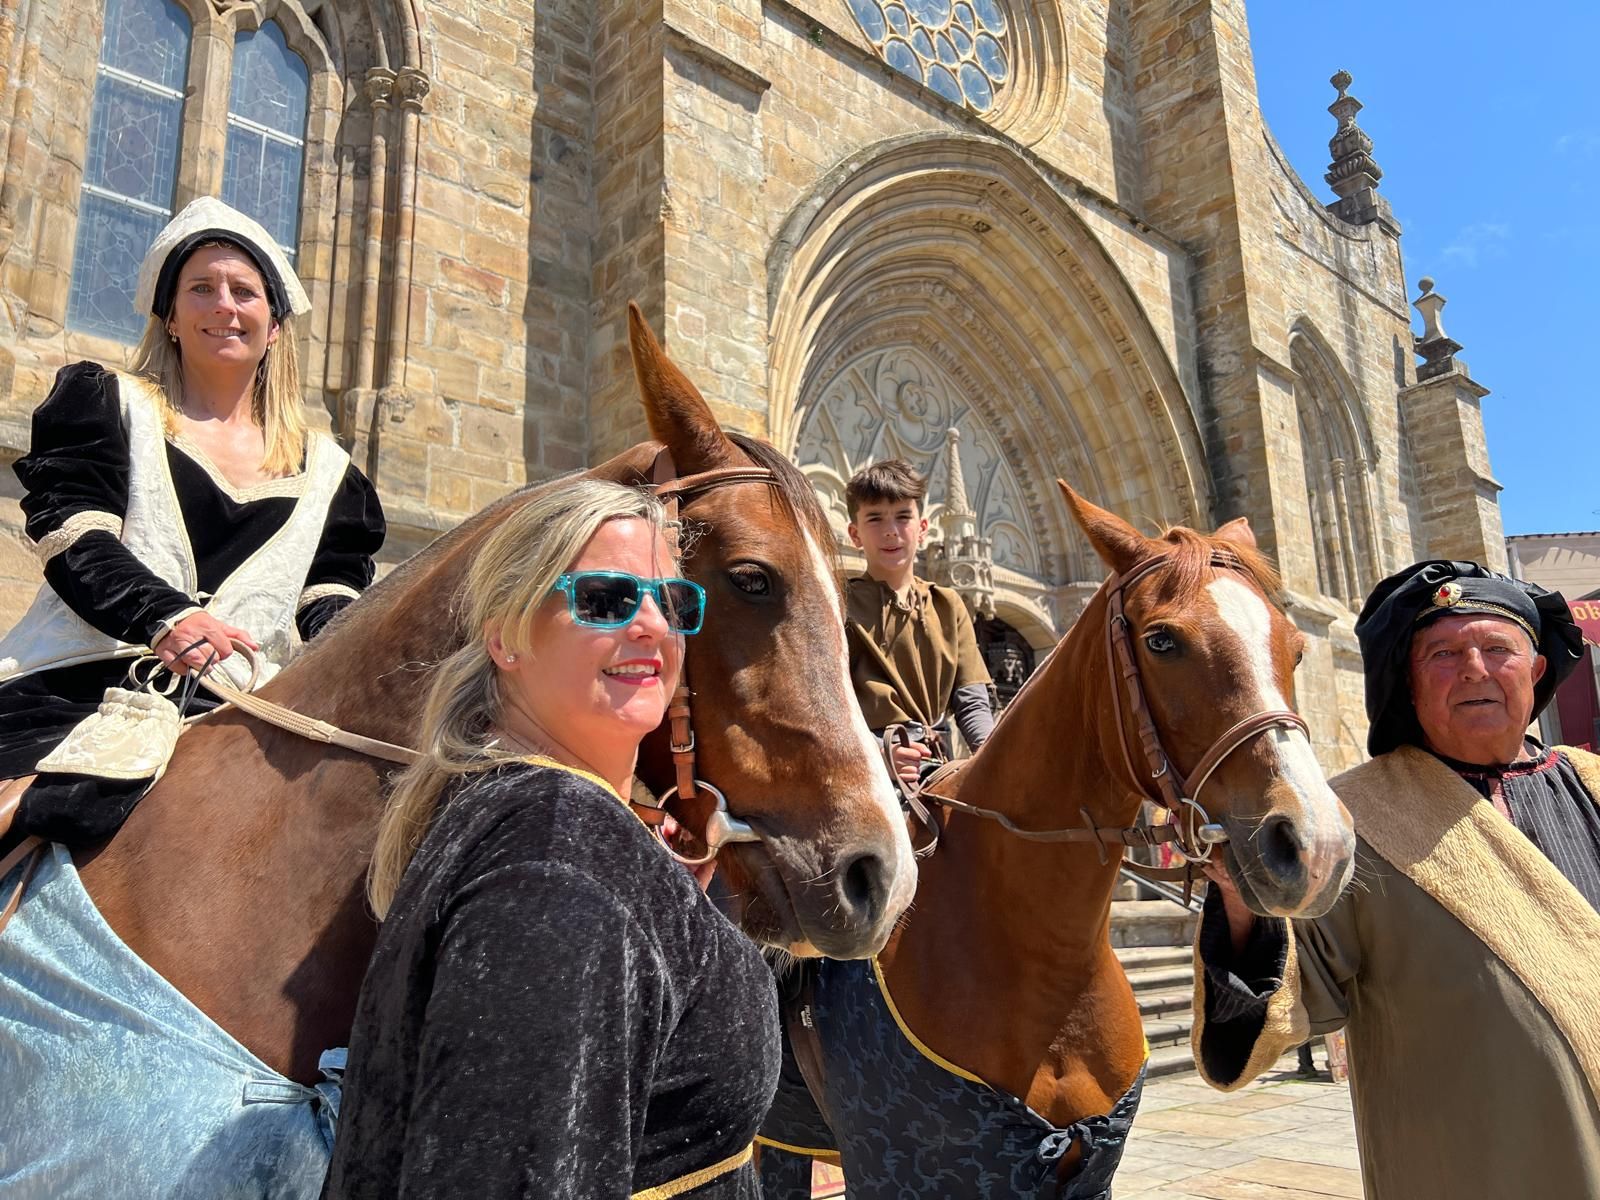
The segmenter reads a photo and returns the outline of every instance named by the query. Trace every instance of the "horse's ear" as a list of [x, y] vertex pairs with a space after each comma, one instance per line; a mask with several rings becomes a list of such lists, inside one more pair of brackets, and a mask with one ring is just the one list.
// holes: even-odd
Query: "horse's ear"
[[1217, 539], [1227, 541], [1255, 550], [1259, 545], [1247, 518], [1239, 517], [1226, 523], [1215, 531], [1213, 536]]
[[709, 469], [735, 458], [738, 452], [720, 428], [700, 392], [665, 353], [636, 302], [628, 302], [629, 341], [642, 403], [645, 409], [651, 436], [667, 446], [680, 473]]
[[1088, 502], [1066, 483], [1058, 478], [1058, 484], [1074, 518], [1106, 565], [1118, 573], [1126, 571], [1149, 556], [1149, 539], [1121, 518]]

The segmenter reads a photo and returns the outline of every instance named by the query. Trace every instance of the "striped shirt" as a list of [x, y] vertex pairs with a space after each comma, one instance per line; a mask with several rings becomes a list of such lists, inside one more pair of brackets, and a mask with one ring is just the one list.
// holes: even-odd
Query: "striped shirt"
[[1600, 806], [1584, 787], [1574, 767], [1560, 751], [1529, 742], [1530, 755], [1501, 768], [1472, 765], [1437, 756], [1491, 803], [1497, 790], [1513, 823], [1599, 912], [1600, 908]]

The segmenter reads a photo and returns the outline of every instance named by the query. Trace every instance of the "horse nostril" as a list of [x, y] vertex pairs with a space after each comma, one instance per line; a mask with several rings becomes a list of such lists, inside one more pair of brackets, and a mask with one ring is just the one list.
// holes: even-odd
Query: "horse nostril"
[[864, 853], [856, 857], [843, 867], [839, 876], [839, 895], [844, 909], [863, 924], [875, 924], [885, 905], [888, 888], [888, 872], [883, 862], [875, 853]]
[[1305, 874], [1304, 854], [1306, 847], [1303, 837], [1291, 818], [1279, 815], [1268, 818], [1263, 824], [1257, 835], [1259, 853], [1262, 863], [1274, 878], [1280, 881], [1287, 881]]

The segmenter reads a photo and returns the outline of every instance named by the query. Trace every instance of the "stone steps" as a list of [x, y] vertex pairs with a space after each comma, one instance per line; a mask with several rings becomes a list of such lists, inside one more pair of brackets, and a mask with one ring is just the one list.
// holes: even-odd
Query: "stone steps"
[[1166, 900], [1118, 900], [1112, 904], [1111, 941], [1135, 994], [1151, 1053], [1146, 1076], [1150, 1078], [1190, 1071], [1193, 1065], [1189, 1042], [1192, 1027], [1193, 973], [1191, 946], [1199, 917], [1181, 906]]
[[1111, 918], [1111, 938], [1113, 947], [1120, 949], [1139, 947], [1169, 947], [1191, 944], [1199, 917], [1177, 903], [1165, 900], [1113, 901]]

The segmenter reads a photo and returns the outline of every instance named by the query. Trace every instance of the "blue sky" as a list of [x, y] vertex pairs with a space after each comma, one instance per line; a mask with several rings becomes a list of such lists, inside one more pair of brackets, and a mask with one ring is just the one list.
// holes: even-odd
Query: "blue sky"
[[[1507, 534], [1600, 529], [1600, 462], [1596, 462], [1597, 324], [1600, 314], [1600, 167], [1600, 3], [1547, 0], [1521, 8], [1472, 0], [1443, 4], [1404, 0], [1346, 0], [1334, 9], [1293, 0], [1253, 0], [1248, 7], [1260, 99], [1267, 121], [1298, 172], [1320, 197], [1333, 198], [1323, 179], [1334, 120], [1325, 110], [1336, 94], [1327, 79], [1341, 67], [1356, 79], [1350, 92], [1367, 106], [1357, 120], [1375, 142], [1374, 157], [1385, 173], [1381, 186], [1404, 230], [1401, 245], [1412, 299], [1417, 279], [1429, 274], [1449, 302], [1442, 320], [1478, 382], [1492, 391], [1483, 403], [1493, 473], [1505, 488], [1500, 500]], [[1519, 12], [1530, 17], [1525, 25], [1507, 17]]]

